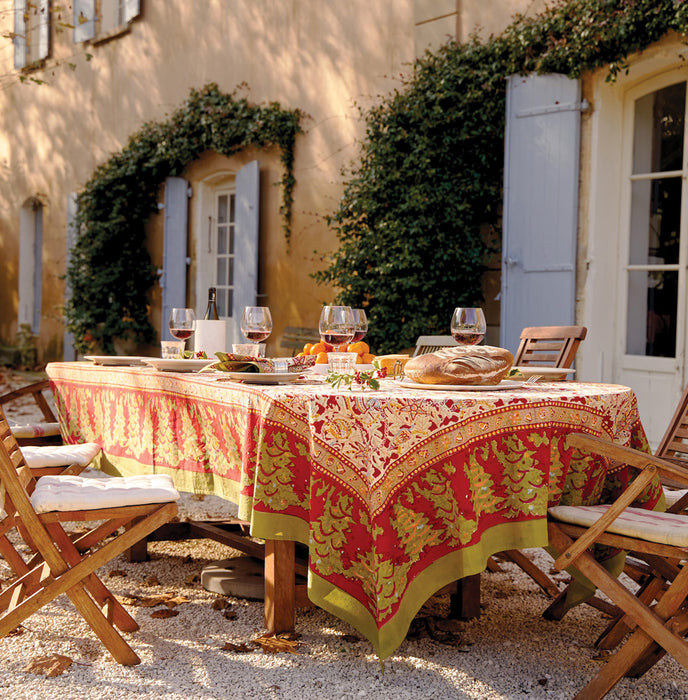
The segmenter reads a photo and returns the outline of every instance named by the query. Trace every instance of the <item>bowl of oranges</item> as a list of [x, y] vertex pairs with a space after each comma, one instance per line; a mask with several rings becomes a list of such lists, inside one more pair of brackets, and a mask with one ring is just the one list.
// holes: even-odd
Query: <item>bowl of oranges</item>
[[[314, 369], [317, 373], [326, 374], [328, 370], [328, 352], [332, 352], [336, 349], [330, 344], [320, 341], [316, 343], [306, 343], [302, 352], [297, 355], [302, 357], [307, 356], [315, 356], [315, 360]], [[372, 363], [376, 356], [372, 354], [371, 355], [369, 345], [362, 341], [357, 341], [344, 346], [340, 346], [340, 351], [350, 352], [356, 354], [355, 365], [356, 370], [365, 371], [372, 369]]]

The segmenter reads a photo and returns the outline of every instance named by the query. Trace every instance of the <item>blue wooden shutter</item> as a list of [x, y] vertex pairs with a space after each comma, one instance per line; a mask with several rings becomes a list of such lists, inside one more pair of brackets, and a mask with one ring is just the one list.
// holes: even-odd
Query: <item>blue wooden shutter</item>
[[167, 331], [169, 314], [173, 307], [187, 307], [186, 292], [188, 202], [189, 185], [185, 179], [177, 177], [168, 177], [165, 182], [163, 267], [160, 282], [162, 290], [162, 308], [161, 337], [166, 340], [170, 337]]
[[[66, 258], [66, 270], [69, 266], [71, 257], [71, 251], [76, 242], [77, 234], [77, 230], [75, 224], [75, 218], [78, 210], [77, 197], [76, 193], [69, 193], [67, 201], [67, 215], [66, 238], [67, 249]], [[74, 346], [74, 335], [65, 329], [63, 340], [63, 357], [64, 361], [71, 361], [76, 360], [77, 355]], [[67, 303], [71, 297], [71, 290], [68, 280], [65, 281], [65, 303]]]
[[95, 0], [73, 0], [73, 23], [74, 27], [73, 34], [73, 39], [74, 43], [82, 42], [91, 39], [95, 36]]
[[515, 352], [522, 327], [534, 325], [569, 325], [574, 323], [580, 128], [580, 82], [561, 75], [510, 76], [507, 83], [502, 260], [501, 321], [501, 345]]
[[34, 56], [34, 60], [42, 60], [48, 57], [50, 45], [50, 21], [49, 0], [40, 0], [38, 8], [39, 15], [38, 20], [37, 38], [38, 42], [38, 48], [37, 52]]
[[235, 183], [236, 193], [235, 198], [236, 210], [234, 288], [232, 321], [235, 325], [232, 342], [243, 342], [239, 325], [244, 306], [256, 305], [258, 277], [258, 242], [259, 220], [259, 166], [257, 161], [251, 161], [237, 173]]
[[140, 14], [140, 0], [124, 0], [123, 7], [123, 12], [122, 23], [125, 24], [132, 21], [136, 17]]
[[27, 9], [26, 4], [26, 0], [14, 0], [14, 30], [13, 34], [14, 54], [14, 66], [17, 70], [27, 65], [27, 35], [28, 24], [25, 20]]

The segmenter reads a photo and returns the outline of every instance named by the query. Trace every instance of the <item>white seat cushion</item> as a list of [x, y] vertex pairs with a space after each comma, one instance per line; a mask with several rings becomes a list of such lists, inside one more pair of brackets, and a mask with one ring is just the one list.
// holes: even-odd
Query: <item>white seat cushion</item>
[[[609, 526], [608, 532], [653, 542], [681, 547], [688, 547], [688, 517], [680, 514], [664, 513], [638, 508], [629, 507]], [[610, 505], [597, 505], [593, 506], [556, 506], [548, 509], [549, 514], [555, 519], [566, 523], [588, 527], [594, 524], [608, 509]]]
[[679, 501], [681, 497], [688, 493], [688, 489], [678, 490], [669, 488], [664, 485], [663, 490], [666, 502], [667, 508], [669, 508]]
[[171, 477], [167, 475], [148, 475], [121, 477], [98, 478], [63, 475], [41, 477], [36, 483], [36, 487], [31, 497], [31, 503], [37, 513], [56, 511], [94, 510], [101, 508], [171, 502], [179, 499], [179, 494], [174, 487]]
[[30, 423], [22, 424], [13, 422], [10, 426], [11, 431], [15, 438], [30, 438], [60, 436], [60, 428], [59, 423], [55, 422], [35, 423]]
[[83, 443], [72, 445], [46, 446], [23, 446], [21, 450], [27, 465], [31, 468], [53, 467], [68, 466], [74, 464], [85, 466], [100, 452], [101, 448], [97, 443]]

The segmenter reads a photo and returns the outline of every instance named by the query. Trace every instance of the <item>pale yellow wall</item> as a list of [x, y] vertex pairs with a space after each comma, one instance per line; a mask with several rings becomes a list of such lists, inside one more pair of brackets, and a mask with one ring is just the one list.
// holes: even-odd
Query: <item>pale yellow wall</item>
[[[319, 0], [142, 0], [142, 15], [125, 35], [97, 45], [73, 45], [71, 30], [53, 31], [51, 55], [44, 69], [28, 74], [46, 81], [46, 85], [21, 84], [13, 67], [10, 40], [0, 39], [0, 170], [3, 180], [0, 198], [0, 304], [6, 311], [0, 318], [0, 341], [12, 340], [16, 327], [19, 208], [28, 197], [39, 196], [44, 203], [44, 244], [43, 317], [40, 343], [43, 360], [60, 356], [63, 330], [58, 310], [64, 294], [66, 205], [68, 194], [81, 188], [97, 166], [125, 145], [128, 137], [146, 121], [163, 119], [187, 98], [189, 91], [214, 80], [226, 93], [245, 83], [240, 93], [256, 104], [275, 101], [308, 114], [296, 146], [296, 185], [291, 250], [287, 251], [278, 215], [279, 191], [268, 184], [280, 178], [278, 153], [261, 152], [261, 287], [275, 318], [272, 351], [284, 325], [316, 326], [320, 304], [332, 299], [333, 291], [315, 284], [308, 274], [323, 266], [322, 255], [337, 245], [323, 217], [335, 210], [342, 191], [342, 168], [357, 158], [357, 143], [365, 134], [358, 107], [368, 107], [400, 86], [399, 75], [408, 74], [421, 45], [426, 41], [439, 42], [480, 22], [499, 29], [513, 11], [529, 9], [529, 2], [438, 0], [349, 0], [345, 3]], [[156, 266], [161, 264], [161, 217], [155, 217], [150, 226], [150, 247]], [[0, 0], [0, 38], [12, 32], [12, 0]], [[71, 21], [71, 3], [61, 3], [61, 21]], [[190, 169], [192, 181], [211, 162], [206, 160]], [[152, 301], [157, 306], [160, 293], [156, 290]], [[249, 157], [243, 153], [232, 166]]]

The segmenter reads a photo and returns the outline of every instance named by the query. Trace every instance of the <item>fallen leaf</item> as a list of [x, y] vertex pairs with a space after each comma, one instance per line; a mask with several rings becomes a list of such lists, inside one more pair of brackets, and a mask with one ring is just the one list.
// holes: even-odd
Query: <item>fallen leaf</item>
[[108, 574], [108, 578], [115, 577], [125, 577], [127, 576], [127, 572], [123, 570], [117, 569], [112, 569]]
[[222, 648], [223, 651], [230, 651], [240, 653], [245, 653], [253, 651], [253, 648], [248, 645], [244, 643], [236, 644], [230, 642], [226, 642]]
[[195, 493], [191, 495], [191, 500], [197, 501], [201, 502], [205, 500], [205, 495], [203, 494], [195, 494]]
[[24, 633], [27, 630], [22, 626], [20, 625], [9, 631], [6, 635], [8, 637], [18, 636]]
[[180, 611], [173, 610], [168, 608], [164, 608], [155, 611], [151, 613], [151, 618], [161, 619], [165, 619], [173, 617], [178, 615]]
[[37, 675], [44, 675], [48, 677], [53, 677], [62, 674], [72, 663], [72, 658], [58, 654], [53, 654], [48, 656], [35, 657], [23, 668], [24, 672], [31, 673]]
[[178, 605], [191, 602], [190, 599], [183, 596], [177, 596], [170, 598], [163, 603], [169, 608], [172, 608]]
[[185, 578], [185, 583], [191, 585], [191, 584], [195, 584], [200, 582], [200, 575], [198, 574], [191, 574]]
[[225, 598], [217, 598], [212, 602], [211, 606], [213, 610], [225, 610], [231, 607], [232, 603]]
[[355, 635], [351, 634], [346, 634], [342, 635], [342, 640], [349, 643], [356, 643], [362, 640], [361, 639], [361, 638]]
[[599, 651], [596, 655], [592, 657], [592, 660], [599, 661], [607, 661], [609, 658], [611, 654], [611, 650], [604, 649]]
[[158, 577], [154, 575], [152, 575], [145, 579], [144, 584], [148, 586], [155, 586], [160, 585], [160, 583]]
[[115, 597], [122, 605], [133, 606], [138, 605], [138, 598], [131, 596], [127, 596], [115, 595]]
[[252, 640], [252, 643], [261, 647], [264, 654], [284, 652], [298, 655], [297, 649], [299, 645], [298, 641], [290, 639], [285, 639], [282, 634], [274, 635], [271, 633], [266, 633]]
[[228, 620], [232, 620], [236, 619], [237, 615], [237, 613], [230, 609], [228, 609], [223, 611], [223, 617]]

